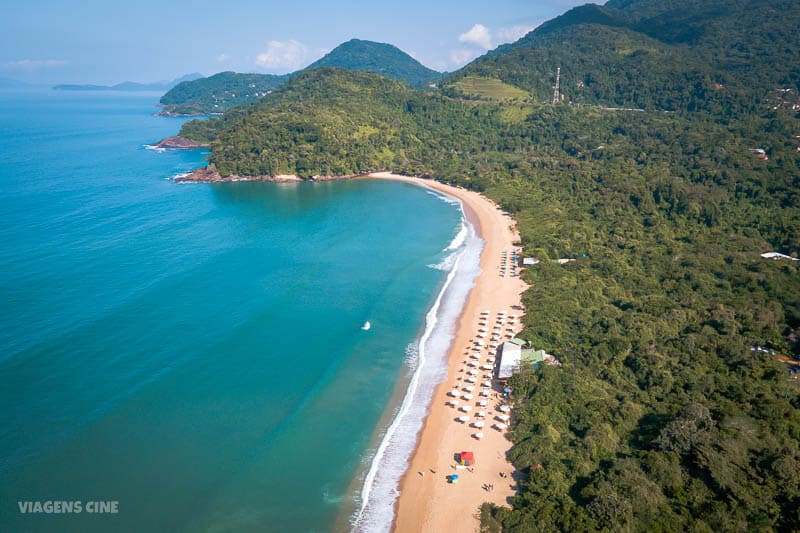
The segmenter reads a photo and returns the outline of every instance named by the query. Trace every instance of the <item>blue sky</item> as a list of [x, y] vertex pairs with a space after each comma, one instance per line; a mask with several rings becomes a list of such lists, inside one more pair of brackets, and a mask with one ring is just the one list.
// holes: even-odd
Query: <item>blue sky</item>
[[514, 40], [535, 26], [585, 1], [563, 0], [407, 0], [400, 2], [358, 1], [209, 1], [178, 2], [142, 0], [120, 3], [95, 0], [68, 2], [61, 0], [29, 0], [4, 9], [0, 22], [0, 76], [36, 83], [114, 83], [126, 80], [146, 82], [174, 78], [193, 71], [208, 75], [222, 70], [281, 73], [304, 67], [340, 43], [354, 37], [394, 44], [436, 70], [453, 70], [499, 44]]

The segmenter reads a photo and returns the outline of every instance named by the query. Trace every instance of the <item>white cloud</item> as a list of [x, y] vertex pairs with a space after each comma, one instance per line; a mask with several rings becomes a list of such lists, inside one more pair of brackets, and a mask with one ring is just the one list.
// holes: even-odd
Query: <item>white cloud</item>
[[230, 56], [225, 53], [221, 53], [217, 55], [216, 60], [220, 63], [222, 63], [227, 62], [230, 58]]
[[459, 42], [474, 44], [486, 50], [492, 49], [492, 40], [490, 30], [485, 26], [481, 24], [476, 24], [466, 32], [461, 34], [458, 38]]
[[522, 37], [534, 29], [536, 25], [523, 24], [500, 28], [493, 30], [482, 24], [478, 23], [470, 28], [467, 32], [460, 34], [458, 38], [459, 42], [465, 43], [479, 47], [485, 50], [489, 50], [498, 45], [515, 41]]
[[271, 70], [290, 69], [296, 69], [304, 65], [308, 54], [306, 46], [296, 40], [278, 41], [272, 40], [267, 42], [267, 49], [256, 56], [255, 64], [262, 68]]
[[462, 66], [473, 59], [479, 55], [479, 53], [473, 50], [460, 48], [450, 50], [449, 57], [450, 62], [451, 66], [459, 67]]
[[513, 42], [519, 39], [534, 29], [537, 26], [529, 25], [516, 25], [511, 27], [501, 28], [493, 32], [493, 39], [496, 44], [501, 44]]
[[7, 69], [26, 70], [33, 70], [45, 68], [65, 66], [69, 63], [65, 60], [49, 59], [20, 59], [22, 60], [11, 61], [3, 63], [3, 67]]

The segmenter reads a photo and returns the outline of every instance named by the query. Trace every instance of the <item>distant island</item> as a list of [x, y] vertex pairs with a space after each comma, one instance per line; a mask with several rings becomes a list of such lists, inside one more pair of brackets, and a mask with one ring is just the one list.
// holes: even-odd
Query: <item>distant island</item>
[[56, 90], [73, 91], [167, 91], [179, 84], [183, 82], [187, 82], [203, 78], [203, 75], [198, 73], [192, 73], [170, 81], [164, 81], [149, 83], [142, 83], [127, 81], [112, 85], [74, 84], [64, 84], [56, 85], [52, 88]]
[[249, 104], [273, 91], [301, 72], [321, 67], [337, 67], [355, 71], [375, 73], [404, 82], [418, 88], [438, 81], [443, 74], [426, 67], [409, 55], [393, 45], [357, 39], [353, 39], [339, 45], [323, 57], [302, 70], [289, 74], [283, 75], [223, 72], [204, 78], [178, 84], [161, 97], [162, 115], [173, 116], [194, 116], [219, 114], [232, 107]]

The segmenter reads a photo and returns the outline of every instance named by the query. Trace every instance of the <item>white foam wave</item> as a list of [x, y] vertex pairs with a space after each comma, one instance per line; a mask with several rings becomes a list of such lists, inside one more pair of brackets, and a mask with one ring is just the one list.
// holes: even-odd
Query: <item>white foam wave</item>
[[155, 145], [152, 145], [146, 144], [144, 145], [143, 145], [145, 149], [153, 151], [160, 153], [166, 152], [166, 148]]
[[[456, 235], [448, 246], [443, 251], [447, 252], [451, 251], [455, 251], [461, 248], [469, 235], [469, 229], [463, 217], [460, 223], [460, 228]], [[455, 252], [444, 257], [439, 263], [426, 265], [430, 268], [443, 271], [450, 271], [453, 267], [458, 254]]]
[[464, 243], [468, 235], [468, 229], [466, 224], [462, 218], [460, 229], [457, 234], [445, 250], [446, 251], [455, 250], [461, 247]]
[[173, 181], [179, 180], [188, 176], [192, 173], [190, 172], [181, 172], [183, 173], [178, 173], [171, 177], [172, 178], [167, 178]]
[[[454, 335], [455, 324], [475, 279], [480, 272], [479, 261], [484, 242], [475, 232], [473, 226], [465, 221], [466, 231], [459, 248], [452, 254], [453, 264], [434, 303], [426, 315], [425, 328], [414, 350], [407, 352], [407, 362], [412, 366], [412, 375], [404, 398], [373, 457], [361, 491], [360, 508], [354, 515], [351, 525], [356, 532], [384, 532], [390, 530], [394, 517], [394, 504], [399, 494], [398, 485], [407, 468], [416, 443], [417, 435], [427, 414], [435, 387], [447, 377], [447, 354]], [[385, 454], [390, 447], [393, 453]]]
[[450, 271], [455, 264], [458, 254], [454, 253], [449, 255], [442, 259], [439, 263], [426, 265], [429, 267], [436, 270], [445, 271]]
[[461, 204], [460, 200], [454, 197], [426, 188], [426, 192], [431, 195], [449, 204], [454, 205], [459, 205]]

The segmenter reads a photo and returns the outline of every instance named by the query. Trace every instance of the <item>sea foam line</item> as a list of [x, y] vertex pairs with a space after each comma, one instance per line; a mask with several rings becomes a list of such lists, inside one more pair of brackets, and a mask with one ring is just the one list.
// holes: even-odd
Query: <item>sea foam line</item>
[[[480, 272], [479, 261], [484, 242], [475, 234], [474, 227], [466, 221], [460, 200], [453, 199], [462, 209], [462, 228], [446, 250], [457, 249], [450, 255], [455, 257], [453, 265], [433, 305], [426, 315], [425, 329], [418, 343], [416, 367], [413, 373], [400, 408], [388, 428], [373, 457], [361, 491], [361, 505], [352, 522], [353, 530], [358, 532], [389, 531], [394, 519], [394, 504], [399, 494], [398, 485], [409, 465], [411, 456], [415, 448], [417, 435], [427, 414], [435, 388], [447, 375], [447, 356], [453, 337], [453, 328], [475, 279]], [[398, 452], [385, 456], [390, 445]]]

